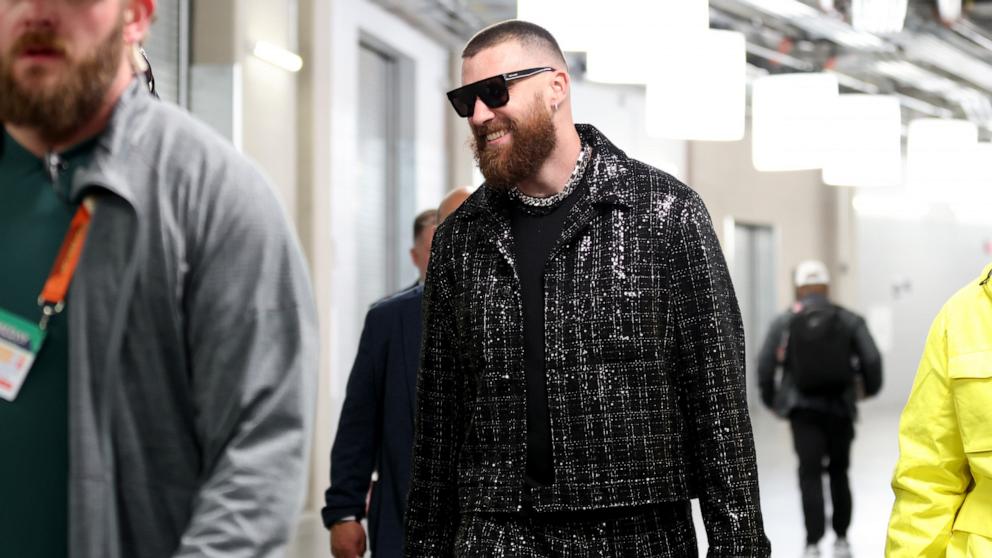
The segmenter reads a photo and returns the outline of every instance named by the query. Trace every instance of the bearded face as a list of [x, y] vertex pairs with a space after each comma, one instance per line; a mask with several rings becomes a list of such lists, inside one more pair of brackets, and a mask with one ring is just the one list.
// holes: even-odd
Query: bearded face
[[[480, 169], [488, 184], [500, 188], [509, 189], [526, 179], [534, 176], [556, 147], [556, 131], [551, 113], [544, 105], [538, 94], [526, 114], [519, 120], [497, 117], [482, 125], [473, 127], [473, 152]], [[487, 135], [508, 131], [511, 136], [511, 141], [494, 145], [487, 141]]]
[[[8, 51], [0, 53], [0, 122], [34, 128], [45, 142], [55, 144], [66, 138], [83, 125], [99, 110], [118, 71], [124, 46], [122, 35], [124, 22], [122, 17], [112, 32], [89, 53], [74, 52], [52, 29], [41, 28], [28, 31], [16, 40]], [[39, 56], [55, 63], [20, 64], [15, 70], [15, 61], [23, 56]]]

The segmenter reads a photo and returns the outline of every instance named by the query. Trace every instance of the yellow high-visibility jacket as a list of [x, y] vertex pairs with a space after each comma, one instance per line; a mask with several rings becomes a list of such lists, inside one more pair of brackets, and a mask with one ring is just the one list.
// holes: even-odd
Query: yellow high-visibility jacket
[[901, 417], [899, 432], [900, 455], [892, 482], [896, 498], [889, 526], [886, 553], [887, 558], [918, 557], [992, 557], [992, 265], [988, 265], [979, 278], [956, 293], [944, 306], [933, 322], [910, 397]]

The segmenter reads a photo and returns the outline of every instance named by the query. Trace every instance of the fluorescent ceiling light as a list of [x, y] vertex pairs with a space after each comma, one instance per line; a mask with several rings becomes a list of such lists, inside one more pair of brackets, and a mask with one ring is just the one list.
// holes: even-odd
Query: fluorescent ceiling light
[[680, 39], [681, 50], [669, 49], [661, 51], [670, 53], [657, 61], [646, 89], [646, 123], [649, 136], [688, 140], [735, 141], [744, 138], [746, 113], [746, 56], [744, 35], [734, 31], [713, 30]]
[[784, 171], [818, 169], [823, 168], [830, 146], [830, 132], [839, 93], [837, 76], [827, 73], [775, 74], [759, 78], [752, 83], [752, 162], [758, 171]]
[[870, 33], [883, 34], [896, 33], [902, 31], [907, 13], [908, 0], [852, 0], [851, 9], [852, 27], [857, 30]]
[[301, 70], [303, 65], [303, 60], [299, 55], [291, 51], [264, 41], [259, 41], [255, 43], [252, 53], [255, 57], [290, 72], [297, 72]]
[[603, 26], [603, 19], [610, 23], [610, 18], [616, 16], [612, 8], [605, 9], [593, 0], [517, 0], [517, 18], [537, 24], [549, 31], [554, 37], [563, 51], [587, 52], [597, 41], [597, 33], [613, 26]]
[[[603, 83], [626, 84], [645, 84], [655, 64], [651, 62], [656, 57], [695, 56], [695, 52], [683, 44], [688, 36], [705, 32], [709, 27], [709, 0], [680, 0], [676, 2], [661, 2], [657, 0], [614, 0], [605, 12], [597, 14], [597, 29], [595, 42], [590, 44], [586, 59], [586, 79]], [[650, 53], [652, 57], [638, 56], [633, 53]], [[705, 69], [701, 63], [698, 68]]]
[[853, 94], [838, 96], [836, 116], [832, 123], [830, 150], [823, 171], [823, 181], [829, 185], [874, 187], [897, 186], [902, 183], [902, 168], [903, 162], [901, 150], [902, 136], [901, 110], [898, 98], [890, 96]]
[[937, 0], [937, 5], [941, 20], [948, 23], [955, 22], [961, 18], [962, 6], [962, 0]]

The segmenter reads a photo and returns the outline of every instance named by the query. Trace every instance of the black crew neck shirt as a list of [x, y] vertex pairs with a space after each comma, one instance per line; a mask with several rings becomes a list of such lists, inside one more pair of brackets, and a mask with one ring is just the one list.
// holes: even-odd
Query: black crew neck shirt
[[577, 189], [557, 205], [549, 208], [532, 208], [515, 199], [509, 202], [509, 215], [521, 292], [523, 331], [524, 370], [526, 379], [527, 417], [527, 452], [525, 482], [531, 487], [546, 486], [553, 483], [554, 473], [551, 431], [548, 408], [545, 353], [544, 270], [553, 249], [561, 237], [566, 216], [584, 194], [584, 188], [581, 182]]

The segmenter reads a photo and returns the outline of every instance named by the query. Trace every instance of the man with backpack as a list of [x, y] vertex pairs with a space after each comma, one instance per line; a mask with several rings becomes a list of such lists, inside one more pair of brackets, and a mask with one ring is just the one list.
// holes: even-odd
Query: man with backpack
[[774, 321], [759, 355], [758, 368], [760, 391], [764, 404], [791, 423], [794, 446], [799, 459], [799, 478], [807, 537], [804, 558], [820, 557], [818, 545], [826, 530], [822, 478], [824, 471], [829, 474], [833, 513], [832, 524], [836, 537], [833, 552], [834, 558], [846, 558], [852, 556], [846, 534], [851, 519], [852, 501], [847, 472], [859, 399], [877, 394], [882, 384], [881, 357], [862, 317], [829, 301], [829, 274], [823, 262], [809, 260], [798, 264], [795, 274], [796, 304]]

